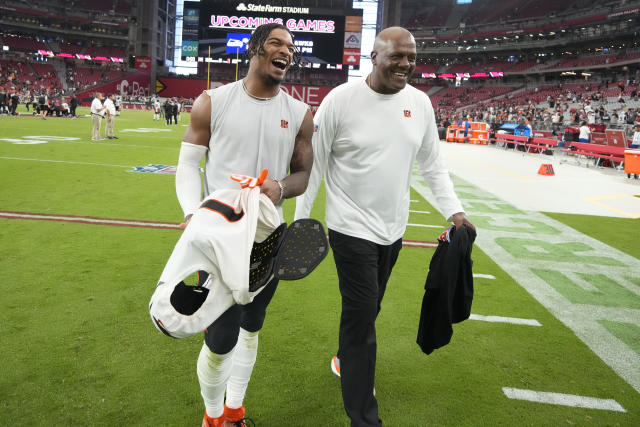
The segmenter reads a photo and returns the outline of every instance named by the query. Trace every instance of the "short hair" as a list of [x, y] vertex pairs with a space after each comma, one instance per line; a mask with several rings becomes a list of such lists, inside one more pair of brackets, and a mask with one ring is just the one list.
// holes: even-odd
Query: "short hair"
[[111, 93], [107, 93], [106, 97], [108, 98], [112, 96], [113, 94]]
[[582, 121], [581, 124], [582, 125], [586, 125], [587, 124], [586, 121]]
[[[277, 23], [269, 23], [257, 27], [250, 37], [246, 54], [250, 60], [255, 55], [263, 55], [265, 52], [264, 45], [270, 34], [275, 29], [281, 29], [288, 32], [292, 40], [295, 44], [295, 37], [285, 25]], [[292, 63], [297, 64], [299, 59], [298, 52], [294, 44], [294, 51]]]

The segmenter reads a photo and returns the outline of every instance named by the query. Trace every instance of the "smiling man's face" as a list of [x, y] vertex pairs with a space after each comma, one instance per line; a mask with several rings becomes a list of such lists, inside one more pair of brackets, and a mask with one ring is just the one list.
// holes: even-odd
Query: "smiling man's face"
[[375, 90], [381, 93], [390, 94], [396, 93], [404, 89], [415, 69], [417, 56], [415, 40], [409, 32], [392, 32], [386, 39], [378, 40], [376, 44], [375, 49], [372, 53], [372, 61], [374, 65], [373, 76], [373, 81], [375, 84]]
[[295, 49], [293, 41], [289, 32], [283, 29], [277, 28], [272, 30], [263, 45], [263, 51], [254, 56], [258, 59], [260, 72], [275, 83], [281, 83], [284, 79], [287, 72], [293, 60], [294, 50]]

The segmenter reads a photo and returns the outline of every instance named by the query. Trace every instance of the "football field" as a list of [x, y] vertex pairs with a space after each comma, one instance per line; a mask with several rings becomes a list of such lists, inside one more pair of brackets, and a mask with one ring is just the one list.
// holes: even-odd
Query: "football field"
[[[200, 426], [204, 411], [195, 370], [202, 337], [172, 340], [155, 329], [148, 314], [148, 304], [158, 278], [180, 234], [181, 210], [175, 195], [174, 172], [188, 113], [176, 127], [152, 120], [152, 112], [124, 111], [115, 121], [117, 140], [90, 141], [91, 119], [0, 117], [0, 284], [1, 373], [0, 378], [0, 425]], [[640, 219], [524, 210], [510, 202], [510, 196], [483, 186], [460, 173], [453, 176], [460, 197], [479, 233], [473, 252], [475, 293], [471, 319], [454, 326], [452, 342], [427, 357], [415, 343], [426, 274], [434, 243], [447, 224], [432, 204], [428, 188], [416, 177], [405, 244], [391, 277], [377, 323], [378, 349], [376, 388], [381, 417], [387, 426], [640, 425]], [[340, 300], [334, 263], [330, 254], [311, 275], [301, 281], [281, 282], [261, 332], [259, 355], [244, 404], [257, 426], [347, 426], [338, 380], [328, 365], [337, 348]], [[325, 215], [322, 189], [311, 214], [322, 221]], [[295, 202], [289, 199], [284, 206], [286, 220], [291, 223]]]

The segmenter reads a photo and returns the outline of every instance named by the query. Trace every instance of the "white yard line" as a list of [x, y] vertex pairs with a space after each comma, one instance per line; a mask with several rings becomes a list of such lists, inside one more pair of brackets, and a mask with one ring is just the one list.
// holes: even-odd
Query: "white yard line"
[[558, 405], [594, 409], [606, 410], [620, 412], [627, 412], [618, 402], [612, 399], [603, 399], [576, 395], [537, 391], [503, 387], [503, 391], [506, 396], [511, 399], [524, 400], [534, 402]]
[[471, 314], [469, 319], [473, 320], [489, 322], [494, 323], [507, 323], [520, 325], [535, 326], [542, 326], [537, 320], [533, 319], [514, 318], [510, 317], [492, 316], [486, 316], [474, 314]]
[[495, 276], [487, 274], [474, 273], [473, 276], [475, 278], [496, 279], [495, 278]]
[[418, 224], [408, 223], [407, 226], [419, 227], [432, 228], [438, 228], [443, 229], [446, 227], [442, 225], [436, 225]]
[[27, 161], [48, 162], [53, 163], [76, 164], [83, 165], [102, 166], [115, 167], [128, 168], [132, 168], [135, 166], [124, 165], [120, 165], [100, 163], [89, 162], [67, 161], [59, 160], [43, 159], [25, 158], [0, 156], [0, 159], [9, 160]]

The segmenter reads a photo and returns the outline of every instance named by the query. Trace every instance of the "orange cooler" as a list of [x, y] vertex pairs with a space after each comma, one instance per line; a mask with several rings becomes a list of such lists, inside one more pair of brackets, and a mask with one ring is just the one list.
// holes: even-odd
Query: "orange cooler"
[[625, 150], [624, 155], [624, 168], [626, 173], [629, 174], [640, 175], [640, 150]]

